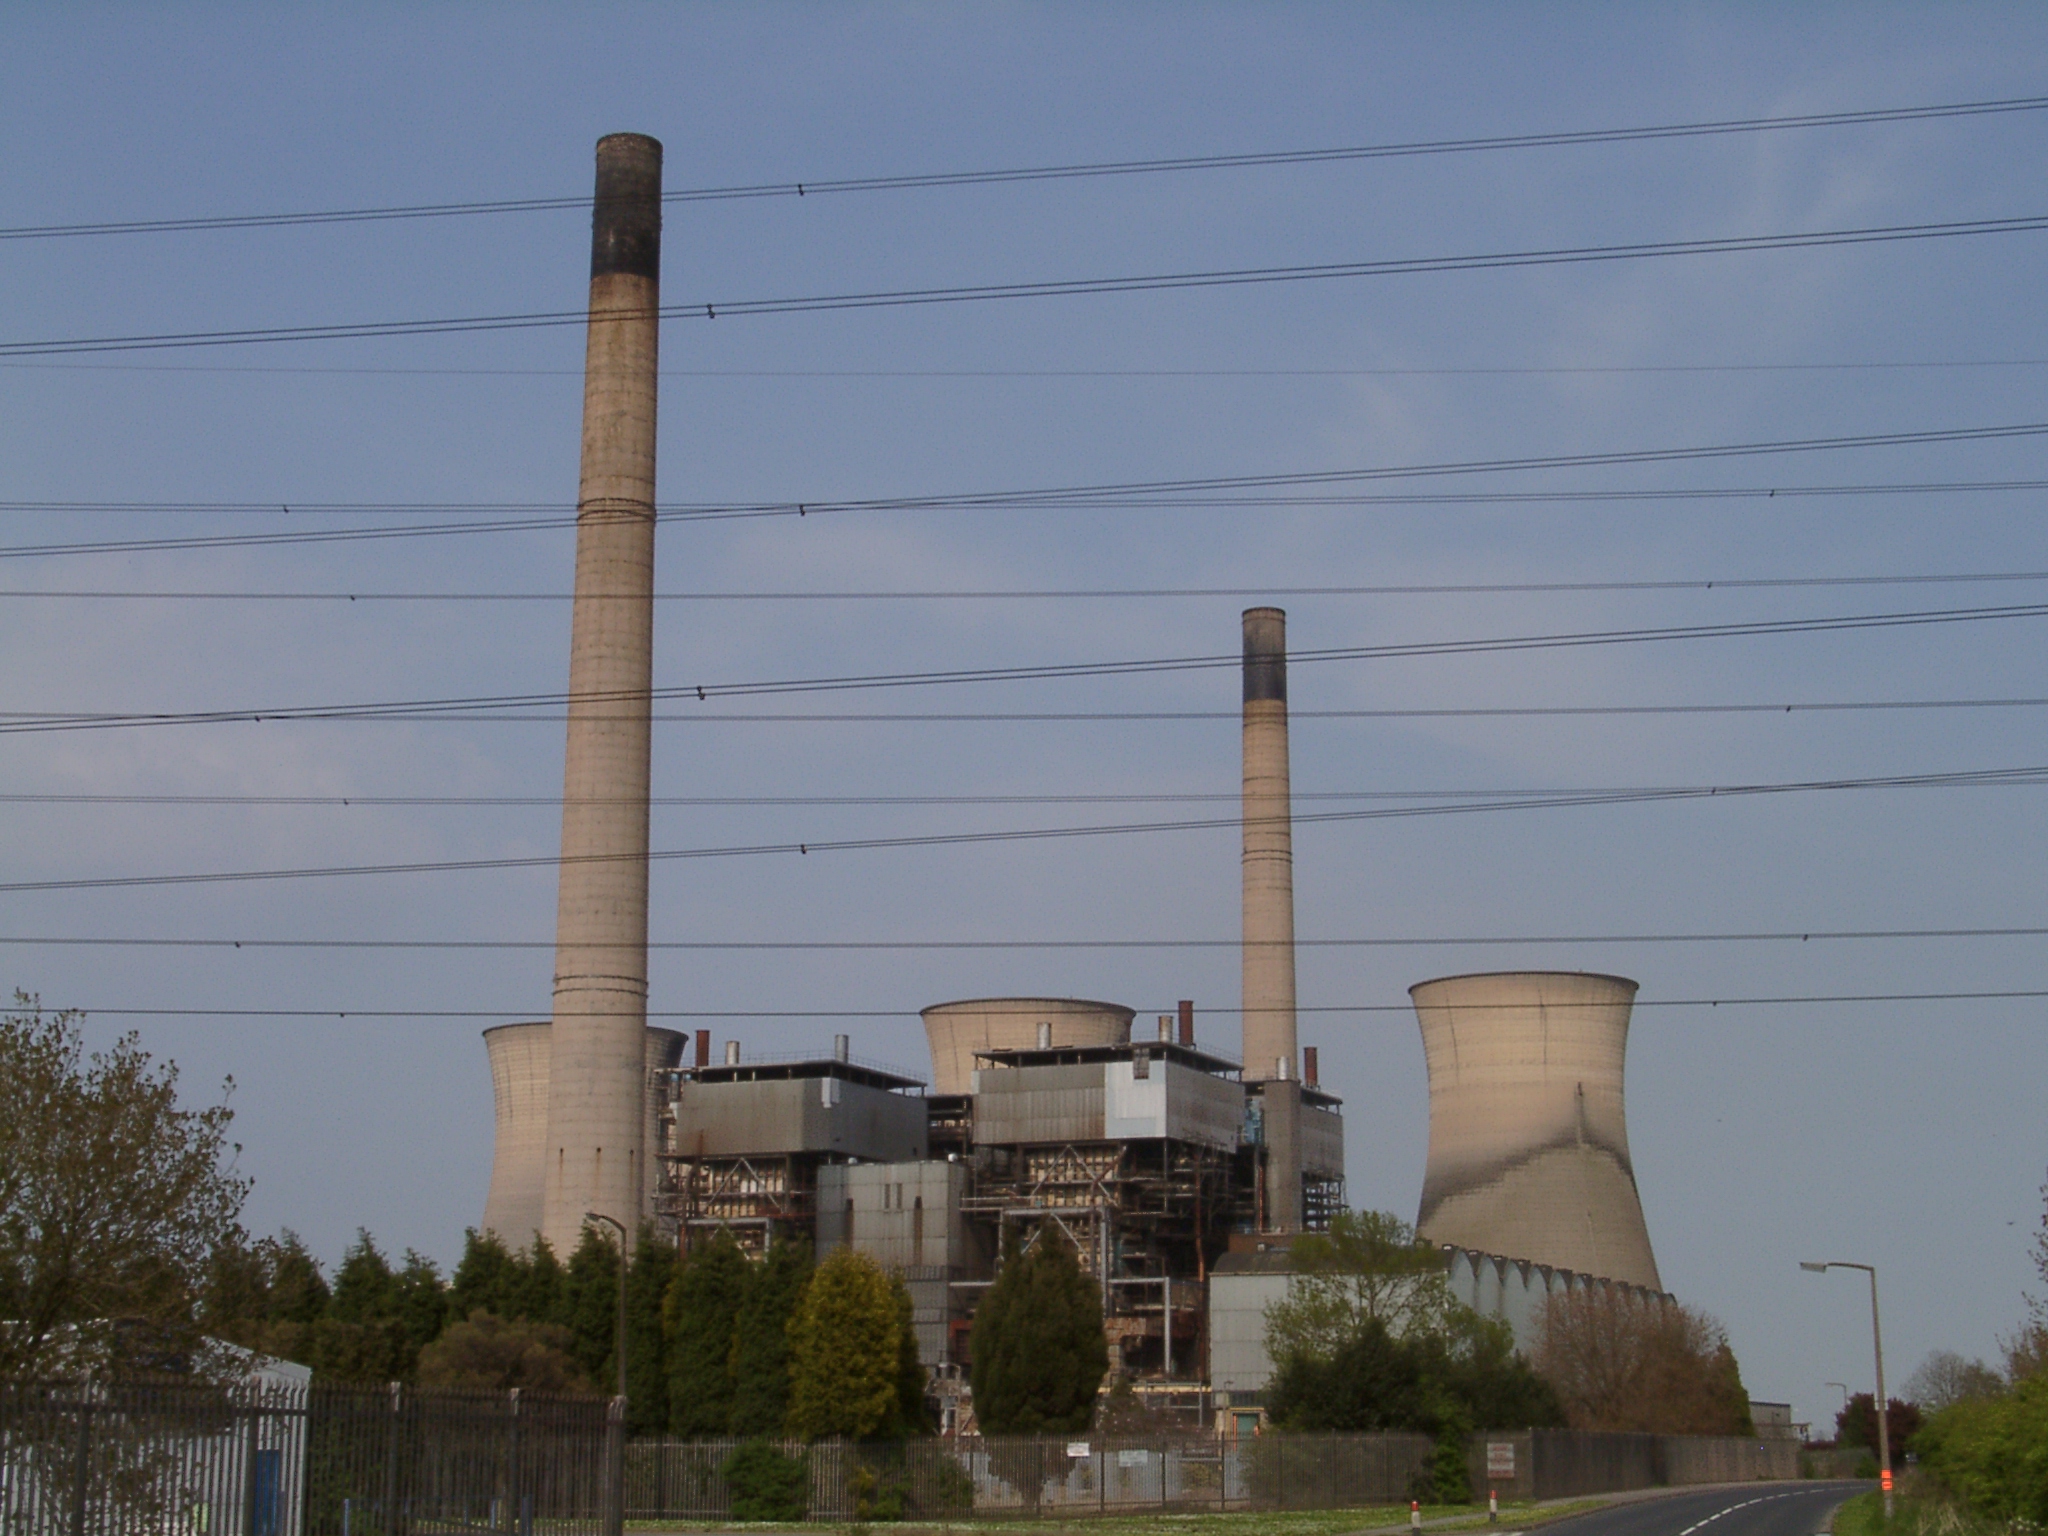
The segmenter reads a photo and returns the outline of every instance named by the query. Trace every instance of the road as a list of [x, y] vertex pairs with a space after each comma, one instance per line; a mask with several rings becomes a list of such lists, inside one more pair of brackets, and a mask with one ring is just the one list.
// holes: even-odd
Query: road
[[1807, 1482], [1729, 1487], [1625, 1503], [1544, 1526], [1544, 1536], [1821, 1536], [1836, 1505], [1873, 1485], [1853, 1482]]

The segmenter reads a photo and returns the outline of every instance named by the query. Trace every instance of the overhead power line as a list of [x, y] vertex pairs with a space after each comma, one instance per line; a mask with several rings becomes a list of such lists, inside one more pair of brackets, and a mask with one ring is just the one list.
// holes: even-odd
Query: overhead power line
[[[779, 795], [649, 796], [644, 802], [654, 807], [727, 808], [846, 807], [850, 808], [973, 807], [1017, 805], [1072, 805], [1240, 803], [1241, 792], [1185, 792], [1029, 794]], [[0, 792], [0, 804], [150, 805], [157, 806], [279, 806], [327, 808], [467, 807], [474, 808], [560, 808], [565, 802], [561, 795], [487, 796], [415, 795], [114, 794], [49, 792]], [[1572, 787], [1568, 788], [1434, 788], [1351, 791], [1294, 791], [1294, 804], [1332, 802], [1552, 798], [1563, 793], [1609, 797], [1618, 795], [1714, 792], [1712, 785]], [[1887, 785], [1900, 788], [2017, 787], [2043, 782], [2032, 779], [1953, 780], [1938, 776], [1916, 784]], [[573, 803], [583, 805], [643, 803], [639, 797], [578, 796]], [[1197, 718], [1237, 720], [1239, 712], [1204, 712]], [[1981, 701], [2048, 706], [2046, 697], [2021, 701]], [[1687, 706], [1644, 706], [1645, 711], [1682, 710]], [[1754, 706], [1772, 714], [1791, 707]], [[1638, 713], [1628, 707], [1615, 707], [1618, 713]]]
[[[990, 668], [972, 668], [660, 687], [643, 694], [512, 694], [181, 712], [0, 712], [0, 735], [158, 726], [269, 722], [413, 719], [473, 715], [496, 710], [622, 704], [635, 708], [641, 701], [774, 696], [928, 686], [1092, 679], [1238, 667], [1243, 659], [1235, 653]], [[2048, 617], [2048, 602], [1986, 607], [1590, 631], [1294, 650], [1287, 657], [1294, 665], [1579, 648], [1610, 645], [1844, 632]]]
[[[2048, 228], [2048, 214], [2001, 218], [1452, 255], [842, 293], [767, 299], [709, 300], [660, 307], [661, 318], [694, 320], [865, 310], [1039, 298], [1057, 298], [1570, 265], [1688, 256], [1752, 253], [2037, 232]], [[351, 322], [0, 342], [0, 359], [217, 346], [495, 332], [577, 326], [613, 318], [607, 312], [584, 309], [391, 321]]]
[[[1970, 102], [1586, 130], [1572, 130], [1314, 149], [1089, 162], [1016, 168], [783, 181], [672, 190], [663, 194], [662, 201], [676, 203], [799, 197], [864, 192], [930, 189], [1130, 175], [1278, 167], [1537, 148], [1567, 147], [1829, 127], [1910, 122], [2037, 111], [2048, 106], [2048, 97], [2024, 97]], [[105, 235], [255, 229], [585, 209], [589, 194], [259, 214], [221, 215], [0, 227], [0, 241]]]
[[[1627, 945], [1988, 939], [2048, 936], [2048, 926], [1917, 928], [1818, 931], [1772, 930], [1737, 932], [1478, 935], [1423, 935], [1294, 939], [1286, 942], [1298, 948], [1400, 948], [1523, 945]], [[692, 952], [892, 952], [1235, 949], [1253, 943], [1239, 938], [1098, 939], [1012, 940], [649, 940], [649, 950]], [[553, 951], [555, 940], [220, 938], [113, 936], [0, 936], [0, 945], [156, 949], [452, 951]]]
[[[804, 841], [788, 841], [653, 851], [645, 855], [533, 856], [150, 875], [0, 882], [0, 894], [69, 890], [163, 887], [350, 876], [497, 871], [646, 858], [649, 862], [952, 846], [957, 847], [1009, 842], [1242, 828], [1241, 816], [1098, 825]], [[2048, 765], [2022, 768], [1605, 794], [1561, 792], [1550, 797], [1315, 812], [1290, 817], [1293, 826], [1514, 810], [1737, 798], [1797, 792], [1923, 787], [1931, 783], [2048, 782]]]
[[[2048, 572], [2015, 571], [1858, 576], [1531, 582], [1484, 582], [1353, 585], [1262, 585], [1239, 587], [1065, 588], [858, 590], [656, 591], [651, 600], [699, 602], [1109, 600], [1487, 595], [1575, 595], [1603, 592], [1695, 592], [1768, 589], [2004, 583], [2048, 581]], [[0, 599], [147, 601], [393, 603], [412, 602], [561, 603], [574, 601], [573, 591], [407, 591], [229, 590], [20, 588], [0, 591]]]
[[[78, 1011], [99, 1017], [166, 1017], [393, 1020], [445, 1019], [532, 1020], [535, 1009], [387, 1009], [169, 1008], [165, 1007], [107, 1008], [86, 1005]], [[1636, 1010], [1666, 1008], [1707, 1009], [1746, 1007], [2025, 1000], [2048, 997], [2048, 989], [1985, 990], [1672, 998], [1636, 998], [1632, 1005]], [[867, 1009], [748, 1009], [646, 1010], [647, 1019], [770, 1019], [775, 1020], [872, 1018], [913, 1019], [918, 1014], [915, 1007]], [[1297, 1014], [1409, 1014], [1413, 1003], [1298, 1005]], [[1523, 1007], [1520, 1003], [1459, 1004], [1461, 1010]], [[1235, 1016], [1241, 1009], [1205, 1005], [1199, 1012], [1209, 1015]], [[1172, 1013], [1176, 1004], [1163, 1001], [1138, 1012]]]
[[[1052, 368], [794, 369], [733, 368], [659, 369], [659, 377], [683, 379], [1076, 379], [1299, 378], [1630, 375], [2025, 368], [2048, 367], [2048, 359], [1919, 360], [1770, 363], [1341, 368], [1329, 367], [1257, 368]], [[582, 368], [447, 366], [276, 365], [0, 362], [0, 369], [48, 371], [235, 374], [583, 378]]]

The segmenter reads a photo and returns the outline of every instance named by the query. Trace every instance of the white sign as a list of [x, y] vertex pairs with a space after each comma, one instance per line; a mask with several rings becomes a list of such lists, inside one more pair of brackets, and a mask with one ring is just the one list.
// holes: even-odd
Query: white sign
[[1092, 1456], [1091, 1448], [1089, 1442], [1069, 1442], [1066, 1447], [1066, 1453], [1069, 1458], [1084, 1459]]
[[1119, 1468], [1134, 1468], [1143, 1467], [1148, 1464], [1148, 1452], [1142, 1449], [1121, 1449], [1117, 1454]]
[[1487, 1473], [1489, 1477], [1511, 1479], [1515, 1477], [1515, 1447], [1513, 1442], [1487, 1442]]

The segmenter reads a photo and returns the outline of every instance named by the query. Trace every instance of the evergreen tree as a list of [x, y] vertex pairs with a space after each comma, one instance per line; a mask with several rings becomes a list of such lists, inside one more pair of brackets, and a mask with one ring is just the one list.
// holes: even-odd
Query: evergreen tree
[[902, 1326], [890, 1279], [870, 1257], [839, 1247], [817, 1267], [791, 1321], [789, 1433], [811, 1440], [833, 1437], [865, 1439], [893, 1431], [901, 1422], [898, 1387]]
[[719, 1436], [732, 1432], [734, 1397], [733, 1356], [737, 1320], [751, 1280], [750, 1264], [729, 1234], [723, 1232], [676, 1269], [664, 1300], [663, 1325], [668, 1373], [669, 1428], [673, 1434], [698, 1437]]
[[1012, 1247], [976, 1313], [971, 1341], [973, 1394], [976, 1415], [985, 1434], [1065, 1432], [1087, 1428], [1109, 1360], [1098, 1287], [1083, 1272], [1070, 1245], [1048, 1228], [1021, 1254]]
[[327, 1315], [337, 1322], [361, 1325], [395, 1320], [399, 1310], [399, 1290], [396, 1276], [366, 1229], [359, 1229], [356, 1242], [348, 1249], [336, 1273]]
[[627, 1431], [635, 1435], [658, 1435], [668, 1428], [668, 1371], [662, 1312], [665, 1295], [676, 1270], [676, 1246], [662, 1238], [650, 1224], [642, 1224], [627, 1277], [628, 1398]]
[[450, 1312], [456, 1320], [465, 1320], [480, 1310], [506, 1320], [524, 1315], [521, 1308], [526, 1266], [522, 1256], [511, 1252], [494, 1232], [466, 1229], [464, 1254], [452, 1274], [449, 1296]]
[[602, 1234], [596, 1224], [587, 1224], [563, 1274], [563, 1320], [572, 1337], [571, 1354], [591, 1380], [615, 1387], [617, 1370], [615, 1358], [620, 1258], [607, 1229]]
[[326, 1314], [331, 1292], [318, 1263], [296, 1233], [285, 1228], [276, 1239], [265, 1239], [259, 1243], [267, 1278], [266, 1321], [310, 1326]]
[[897, 1430], [906, 1437], [928, 1433], [930, 1429], [925, 1400], [927, 1374], [921, 1362], [914, 1324], [913, 1302], [902, 1276], [897, 1273], [890, 1276], [892, 1299], [896, 1309], [898, 1326], [898, 1350], [896, 1366]]
[[799, 1241], [774, 1244], [749, 1277], [735, 1323], [729, 1367], [734, 1386], [729, 1432], [744, 1437], [780, 1435], [787, 1420], [789, 1403], [789, 1323], [813, 1269], [809, 1247]]
[[407, 1249], [403, 1266], [395, 1277], [395, 1318], [415, 1354], [440, 1336], [450, 1319], [447, 1289], [434, 1262], [413, 1250]]
[[521, 1274], [512, 1316], [521, 1320], [567, 1326], [562, 1267], [545, 1239], [537, 1235], [520, 1265]]
[[411, 1340], [402, 1317], [402, 1293], [398, 1278], [368, 1232], [359, 1229], [357, 1241], [348, 1249], [337, 1272], [325, 1316], [312, 1328], [310, 1363], [318, 1376], [336, 1380], [369, 1383], [409, 1380], [414, 1372], [419, 1346]]

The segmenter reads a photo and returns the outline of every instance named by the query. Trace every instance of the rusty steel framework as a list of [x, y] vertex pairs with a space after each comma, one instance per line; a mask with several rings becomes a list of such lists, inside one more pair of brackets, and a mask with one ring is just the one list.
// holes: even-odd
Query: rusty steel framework
[[657, 1220], [675, 1231], [686, 1252], [721, 1231], [730, 1233], [744, 1252], [756, 1257], [776, 1241], [809, 1236], [815, 1221], [817, 1158], [789, 1155], [692, 1159], [670, 1156], [654, 1197]]
[[1040, 1145], [976, 1147], [971, 1158], [972, 1191], [961, 1207], [970, 1220], [988, 1225], [997, 1249], [1005, 1228], [1021, 1229], [1022, 1247], [1054, 1231], [1074, 1249], [1083, 1269], [1102, 1289], [1106, 1327], [1123, 1369], [1165, 1380], [1199, 1371], [1204, 1321], [1203, 1285], [1210, 1262], [1228, 1247], [1229, 1232], [1249, 1217], [1247, 1154], [1179, 1140], [1107, 1140]]

